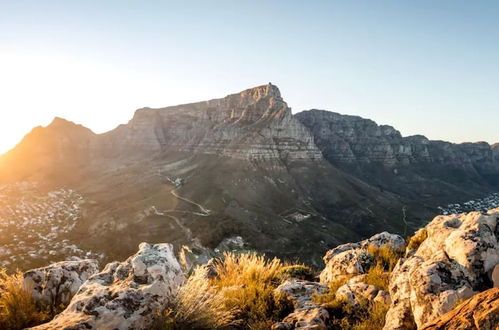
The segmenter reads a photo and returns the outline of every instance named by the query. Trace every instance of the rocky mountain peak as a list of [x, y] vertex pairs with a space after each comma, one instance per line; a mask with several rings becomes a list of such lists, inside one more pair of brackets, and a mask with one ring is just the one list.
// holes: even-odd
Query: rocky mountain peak
[[317, 159], [322, 157], [320, 152], [314, 144], [310, 132], [292, 115], [291, 110], [283, 99], [278, 87], [269, 83], [269, 84], [248, 89], [219, 99], [155, 109], [145, 108], [137, 110], [134, 117], [129, 123], [108, 134], [106, 144], [111, 147], [113, 152], [132, 148], [142, 153], [164, 151], [168, 149], [209, 154], [216, 154], [238, 158], [293, 159]]

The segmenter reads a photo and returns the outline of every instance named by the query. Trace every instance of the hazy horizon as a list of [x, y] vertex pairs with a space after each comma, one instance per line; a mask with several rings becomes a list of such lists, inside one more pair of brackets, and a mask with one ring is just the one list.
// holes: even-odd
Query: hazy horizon
[[143, 107], [161, 107], [218, 98], [269, 82], [278, 86], [285, 100], [294, 112], [316, 108], [372, 119], [378, 123], [393, 126], [405, 136], [421, 134], [431, 139], [455, 142], [499, 142], [499, 133], [492, 118], [499, 110], [496, 88], [499, 84], [499, 44], [498, 2], [490, 1], [468, 2], [462, 1], [420, 2], [387, 1], [317, 2], [315, 6], [308, 6], [300, 2], [274, 1], [259, 4], [227, 1], [178, 3], [121, 1], [73, 3], [50, 1], [41, 4], [35, 1], [13, 2], [0, 2], [0, 106], [2, 112], [0, 154], [12, 148], [35, 126], [46, 126], [57, 116], [83, 125], [100, 134], [130, 120], [136, 109]]

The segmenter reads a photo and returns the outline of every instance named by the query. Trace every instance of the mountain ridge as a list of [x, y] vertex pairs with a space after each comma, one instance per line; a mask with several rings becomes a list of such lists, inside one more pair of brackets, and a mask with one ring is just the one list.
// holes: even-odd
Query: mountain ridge
[[[143, 241], [170, 241], [177, 247], [195, 242], [214, 248], [225, 238], [236, 235], [241, 236], [255, 249], [273, 255], [296, 258], [304, 256], [320, 265], [322, 253], [338, 244], [367, 237], [382, 229], [398, 233], [409, 233], [424, 224], [424, 220], [438, 213], [437, 206], [486, 195], [498, 187], [496, 167], [486, 163], [477, 171], [481, 158], [480, 149], [460, 150], [459, 155], [468, 152], [475, 160], [461, 172], [447, 171], [446, 164], [435, 169], [425, 161], [413, 165], [406, 152], [397, 158], [400, 139], [414, 146], [425, 160], [431, 153], [423, 148], [428, 140], [421, 136], [403, 138], [393, 127], [357, 117], [334, 114], [315, 117], [303, 113], [293, 114], [276, 86], [269, 84], [249, 89], [223, 98], [157, 109], [139, 108], [130, 121], [106, 133], [98, 134], [68, 121], [58, 119], [35, 135], [28, 134], [18, 146], [0, 158], [0, 182], [37, 181], [48, 190], [67, 187], [78, 191], [87, 201], [83, 206], [83, 218], [78, 221], [73, 234], [79, 246], [95, 251], [103, 251], [110, 258], [118, 258], [131, 254], [131, 247]], [[330, 124], [329, 116], [360, 122], [360, 127], [338, 126], [333, 135], [325, 128], [325, 139], [312, 123]], [[478, 185], [469, 183], [478, 174], [483, 175]], [[443, 147], [453, 150], [452, 144], [443, 143]], [[196, 204], [211, 212], [200, 212]], [[111, 246], [101, 244], [107, 241], [116, 242]], [[330, 136], [342, 138], [328, 140]]]

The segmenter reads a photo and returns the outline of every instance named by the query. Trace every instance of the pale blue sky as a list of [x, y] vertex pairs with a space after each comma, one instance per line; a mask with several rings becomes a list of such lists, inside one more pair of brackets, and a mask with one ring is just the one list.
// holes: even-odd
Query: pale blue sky
[[48, 124], [55, 115], [86, 125], [97, 132], [103, 132], [129, 120], [136, 108], [145, 106], [158, 107], [219, 97], [251, 87], [271, 82], [279, 86], [285, 99], [295, 112], [314, 107], [370, 118], [380, 123], [393, 125], [405, 135], [423, 134], [435, 140], [499, 142], [499, 1], [466, 1], [462, 0], [416, 1], [403, 0], [385, 1], [215, 1], [46, 1], [0, 0], [0, 152], [12, 147], [32, 126]]

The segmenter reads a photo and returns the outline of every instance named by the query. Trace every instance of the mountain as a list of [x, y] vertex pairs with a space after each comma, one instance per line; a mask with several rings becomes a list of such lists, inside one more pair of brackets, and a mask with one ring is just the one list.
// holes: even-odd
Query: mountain
[[[321, 111], [310, 111], [293, 115], [276, 86], [267, 84], [219, 99], [158, 109], [144, 108], [137, 110], [130, 122], [104, 134], [96, 134], [81, 126], [58, 118], [47, 127], [36, 127], [12, 150], [0, 158], [0, 184], [15, 184], [21, 181], [38, 181], [37, 195], [63, 188], [75, 190], [82, 196], [80, 216], [73, 230], [63, 235], [81, 249], [105, 253], [106, 259], [123, 258], [131, 254], [140, 242], [172, 242], [177, 249], [184, 244], [214, 248], [226, 237], [241, 236], [251, 249], [286, 258], [306, 258], [309, 263], [320, 264], [324, 251], [341, 243], [368, 237], [381, 229], [408, 234], [437, 212], [439, 204], [474, 198], [497, 190], [499, 170], [489, 145], [483, 144], [456, 145], [428, 140], [421, 136], [404, 138], [394, 129], [368, 120]], [[31, 204], [27, 209], [38, 209]]]
[[356, 116], [350, 116], [322, 110], [310, 110], [296, 114], [296, 118], [312, 132], [316, 143], [326, 159], [335, 166], [358, 177], [383, 191], [389, 191], [398, 195], [402, 198], [416, 199], [420, 201], [443, 203], [453, 199], [457, 201], [475, 197], [484, 193], [497, 191], [499, 184], [499, 160], [497, 156], [497, 145], [491, 146], [485, 142], [454, 144], [442, 141], [432, 141], [421, 135], [402, 137], [399, 131], [388, 125], [378, 125], [374, 121]]

